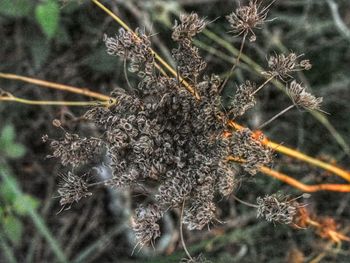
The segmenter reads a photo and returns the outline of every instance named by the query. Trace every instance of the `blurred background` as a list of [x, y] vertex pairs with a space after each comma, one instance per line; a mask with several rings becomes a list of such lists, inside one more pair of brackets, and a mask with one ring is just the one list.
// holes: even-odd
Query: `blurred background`
[[[58, 174], [65, 171], [56, 160], [46, 158], [50, 151], [40, 138], [45, 134], [57, 139], [63, 135], [61, 130], [52, 126], [52, 119], [59, 119], [70, 132], [99, 136], [93, 126], [79, 119], [87, 107], [42, 106], [0, 101], [0, 262], [179, 262], [184, 255], [179, 238], [179, 212], [169, 213], [162, 222], [163, 237], [154, 248], [145, 248], [132, 254], [135, 243], [133, 234], [129, 228], [129, 217], [135, 206], [133, 193], [102, 187], [97, 189], [92, 196], [72, 205], [71, 209], [58, 214], [60, 207], [57, 197]], [[330, 114], [324, 115], [292, 110], [264, 129], [269, 138], [350, 170], [350, 2], [346, 0], [279, 0], [273, 4], [268, 17], [271, 21], [257, 32], [257, 41], [246, 45], [242, 62], [224, 91], [224, 99], [233, 95], [237, 85], [247, 79], [259, 82], [263, 80], [259, 72], [268, 64], [266, 59], [270, 54], [293, 51], [311, 60], [313, 68], [305, 73], [298, 73], [297, 77], [316, 95], [324, 97], [323, 110]], [[0, 72], [17, 74], [93, 90], [107, 95], [116, 87], [126, 87], [122, 60], [106, 54], [103, 38], [103, 34], [114, 35], [120, 27], [115, 21], [90, 1], [26, 0], [0, 0]], [[210, 230], [185, 232], [186, 241], [191, 253], [197, 255], [201, 253], [211, 262], [349, 262], [350, 250], [346, 241], [339, 249], [313, 231], [297, 229], [256, 219], [255, 210], [229, 199], [221, 200], [218, 216], [224, 223], [212, 226]], [[208, 62], [208, 73], [227, 74], [235, 58], [241, 39], [232, 35], [225, 16], [234, 11], [242, 0], [113, 0], [101, 1], [133, 28], [145, 28], [152, 36], [153, 47], [172, 65], [171, 50], [175, 45], [171, 40], [171, 26], [181, 12], [196, 12], [211, 22], [207, 31], [199, 36], [195, 42]], [[345, 235], [350, 232], [349, 193], [318, 192], [308, 199], [308, 207], [317, 214], [334, 218]], [[260, 93], [257, 106], [238, 121], [252, 129], [290, 104], [289, 98], [277, 87], [271, 86]], [[11, 80], [0, 79], [0, 89], [17, 97], [34, 100], [87, 100], [86, 97]], [[333, 175], [277, 154], [274, 167], [306, 183], [343, 182]], [[260, 173], [243, 185], [236, 194], [242, 199], [254, 202], [257, 196], [280, 191], [297, 196], [301, 192]], [[136, 84], [137, 78], [129, 73], [130, 81]]]

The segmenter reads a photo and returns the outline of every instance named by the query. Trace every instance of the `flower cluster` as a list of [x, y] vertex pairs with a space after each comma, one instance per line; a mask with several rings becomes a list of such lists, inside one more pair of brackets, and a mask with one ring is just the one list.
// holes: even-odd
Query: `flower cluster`
[[291, 82], [287, 88], [287, 91], [291, 99], [295, 105], [306, 109], [313, 110], [320, 110], [321, 102], [322, 104], [323, 98], [321, 97], [316, 97], [313, 95], [307, 92], [303, 86], [295, 81]]

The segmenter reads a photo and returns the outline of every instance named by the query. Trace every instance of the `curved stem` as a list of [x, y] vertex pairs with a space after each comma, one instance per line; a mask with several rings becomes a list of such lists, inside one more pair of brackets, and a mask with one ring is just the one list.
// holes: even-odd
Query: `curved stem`
[[185, 204], [185, 199], [182, 204], [181, 210], [180, 223], [180, 234], [182, 245], [184, 249], [186, 254], [191, 261], [193, 261], [193, 259], [190, 254], [185, 243], [183, 235], [183, 216]]
[[233, 198], [239, 202], [250, 207], [257, 208], [260, 206], [247, 202], [242, 200], [236, 196], [234, 195], [232, 195]]
[[255, 90], [250, 96], [253, 96], [254, 95], [260, 90], [274, 78], [274, 76], [272, 76], [269, 78]]
[[295, 104], [293, 104], [289, 106], [275, 115], [271, 118], [262, 124], [257, 128], [259, 130], [263, 128], [269, 124], [282, 115], [291, 109], [294, 108]]

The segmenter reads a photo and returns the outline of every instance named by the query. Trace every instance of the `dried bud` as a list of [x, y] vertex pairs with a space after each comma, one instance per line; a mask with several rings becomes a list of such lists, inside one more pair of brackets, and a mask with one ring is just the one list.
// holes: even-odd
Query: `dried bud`
[[214, 219], [215, 219], [215, 212], [216, 208], [215, 204], [211, 201], [203, 202], [205, 201], [195, 201], [191, 207], [187, 210], [183, 211], [185, 212], [184, 214], [183, 223], [186, 224], [188, 229], [191, 230], [199, 230], [203, 229], [203, 227], [207, 225]]
[[58, 119], [54, 119], [52, 122], [53, 126], [58, 127], [58, 128], [61, 127], [61, 123]]
[[200, 19], [196, 13], [192, 13], [188, 15], [184, 14], [180, 14], [180, 25], [175, 19], [175, 24], [173, 28], [172, 39], [175, 41], [180, 42], [187, 41], [187, 40], [192, 38], [199, 33], [205, 28], [206, 24], [205, 20], [204, 19]]
[[248, 5], [237, 8], [235, 11], [226, 17], [230, 25], [234, 32], [238, 34], [238, 35], [251, 33], [250, 41], [253, 42], [257, 39], [253, 30], [253, 29], [258, 28], [263, 25], [266, 19], [268, 12], [269, 6], [264, 7], [259, 10], [260, 6], [261, 5], [257, 5], [257, 0], [253, 1], [250, 1]]
[[303, 86], [295, 81], [291, 82], [289, 86], [287, 86], [287, 91], [294, 104], [297, 106], [302, 107], [309, 110], [320, 110], [321, 102], [322, 104], [323, 99], [322, 97], [318, 97], [318, 98], [307, 92]]
[[278, 222], [284, 224], [289, 224], [293, 223], [294, 218], [297, 214], [298, 208], [303, 206], [296, 201], [296, 199], [291, 199], [287, 196], [284, 196], [280, 194], [275, 194], [271, 195], [267, 195], [263, 198], [259, 197], [257, 199], [258, 210], [257, 211], [257, 217], [260, 218], [260, 217], [264, 218], [269, 222]]
[[233, 115], [233, 119], [243, 115], [247, 110], [255, 106], [256, 102], [253, 92], [256, 90], [256, 84], [249, 81], [244, 82], [246, 83], [240, 85], [237, 89], [236, 93], [233, 99], [230, 103], [230, 108], [229, 113]]
[[87, 175], [85, 174], [81, 176], [78, 176], [70, 172], [67, 173], [69, 174], [60, 174], [60, 177], [62, 181], [59, 183], [59, 187], [58, 191], [60, 199], [60, 205], [64, 207], [67, 205], [71, 205], [73, 202], [77, 202], [82, 198], [93, 195], [88, 190], [88, 184], [86, 180]]

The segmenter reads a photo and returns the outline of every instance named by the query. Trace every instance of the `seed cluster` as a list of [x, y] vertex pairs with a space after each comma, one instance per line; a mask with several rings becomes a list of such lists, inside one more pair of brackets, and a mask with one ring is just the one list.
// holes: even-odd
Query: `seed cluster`
[[[248, 174], [255, 175], [261, 166], [269, 165], [272, 160], [272, 151], [256, 138], [251, 130], [247, 128], [234, 132], [229, 131], [227, 112], [230, 117], [238, 118], [255, 105], [256, 84], [248, 81], [238, 87], [236, 94], [227, 109], [223, 109], [220, 93], [221, 79], [216, 75], [204, 75], [206, 64], [193, 44], [193, 38], [204, 29], [206, 22], [193, 13], [188, 15], [182, 15], [173, 28], [172, 38], [179, 46], [172, 51], [180, 76], [172, 77], [159, 75], [156, 70], [155, 57], [149, 38], [142, 30], [137, 29], [135, 33], [121, 29], [115, 37], [104, 37], [108, 54], [118, 56], [129, 63], [129, 70], [138, 74], [139, 82], [136, 88], [127, 92], [123, 89], [115, 89], [110, 95], [112, 102], [107, 106], [94, 106], [83, 115], [85, 119], [94, 123], [102, 132], [100, 138], [82, 138], [77, 135], [66, 132], [62, 140], [51, 140], [52, 156], [60, 159], [62, 164], [74, 168], [85, 164], [102, 153], [107, 154], [113, 177], [102, 183], [108, 186], [118, 188], [138, 188], [146, 191], [149, 196], [146, 202], [139, 204], [131, 222], [140, 246], [152, 243], [161, 233], [159, 221], [169, 209], [183, 207], [183, 223], [191, 230], [199, 230], [216, 220], [216, 199], [232, 194], [241, 179], [238, 171], [232, 162], [226, 162], [228, 156], [234, 156]], [[252, 40], [256, 39], [253, 30], [266, 20], [267, 8], [260, 10], [255, 1], [250, 1], [249, 6], [241, 7], [228, 17], [232, 27], [239, 33], [252, 33]], [[289, 223], [295, 214], [295, 206], [286, 199], [281, 200], [277, 195], [258, 199], [258, 216], [268, 220]], [[62, 179], [59, 190], [61, 205], [65, 206], [91, 194], [85, 177], [70, 173]], [[297, 61], [298, 56], [291, 54], [272, 57], [269, 61], [270, 72], [265, 73], [271, 76], [283, 78], [293, 71], [310, 68], [307, 60]], [[289, 91], [294, 102], [306, 108], [318, 108], [319, 100], [311, 97], [296, 84], [292, 83]], [[183, 80], [192, 87], [196, 97], [187, 90]], [[233, 133], [232, 137], [224, 136]], [[206, 261], [199, 258], [198, 262]]]

